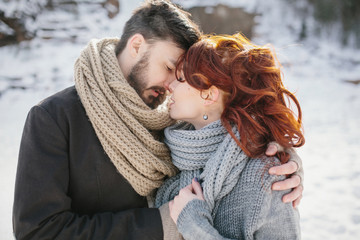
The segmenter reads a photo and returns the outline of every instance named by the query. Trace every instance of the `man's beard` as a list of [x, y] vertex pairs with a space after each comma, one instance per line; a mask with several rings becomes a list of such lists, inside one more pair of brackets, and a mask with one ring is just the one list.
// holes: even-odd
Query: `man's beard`
[[[146, 52], [141, 60], [135, 64], [131, 70], [129, 75], [128, 78], [128, 82], [135, 90], [144, 102], [147, 105], [151, 108], [154, 109], [162, 103], [165, 99], [165, 90], [163, 87], [157, 86], [152, 86], [146, 89], [147, 85], [146, 76], [148, 71], [149, 63], [149, 56], [150, 56], [149, 52]], [[151, 95], [147, 97], [143, 95], [145, 90], [149, 90], [151, 89], [159, 93], [158, 97]]]

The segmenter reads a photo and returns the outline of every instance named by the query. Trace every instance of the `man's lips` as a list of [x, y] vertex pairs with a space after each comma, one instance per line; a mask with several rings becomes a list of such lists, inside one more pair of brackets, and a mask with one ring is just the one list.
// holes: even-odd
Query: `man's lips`
[[152, 90], [152, 94], [155, 98], [159, 96], [160, 93], [158, 91], [154, 90]]
[[156, 98], [160, 95], [166, 94], [165, 93], [165, 91], [161, 89], [148, 89], [151, 90], [150, 94]]

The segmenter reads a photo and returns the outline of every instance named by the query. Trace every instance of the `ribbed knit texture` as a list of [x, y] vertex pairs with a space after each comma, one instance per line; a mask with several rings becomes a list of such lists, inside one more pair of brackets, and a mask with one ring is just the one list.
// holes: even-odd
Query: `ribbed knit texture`
[[[171, 150], [171, 154], [174, 164], [181, 172], [176, 176], [165, 181], [158, 191], [156, 196], [155, 205], [160, 206], [175, 197], [178, 193], [180, 189], [190, 184], [192, 179], [196, 176], [202, 183], [204, 197], [212, 212], [215, 213], [219, 200], [231, 191], [235, 185], [240, 174], [246, 163], [249, 158], [245, 154], [239, 147], [222, 125], [220, 119], [199, 130], [194, 130], [190, 124], [182, 123], [169, 127], [165, 129], [165, 142]], [[235, 127], [233, 130], [236, 136], [240, 137]]]
[[[205, 201], [195, 199], [189, 202], [181, 212], [177, 220], [177, 227], [179, 231], [186, 240], [213, 239], [252, 239], [275, 240], [300, 239], [299, 213], [293, 208], [291, 203], [282, 203], [282, 196], [289, 191], [271, 191], [271, 186], [275, 181], [284, 180], [284, 176], [268, 175], [268, 168], [280, 162], [274, 158], [249, 159], [222, 126], [220, 121], [216, 121], [199, 130], [194, 130], [190, 124], [183, 123], [172, 126], [165, 129], [165, 142], [169, 145], [174, 163], [180, 170], [179, 174], [165, 181], [164, 185], [157, 192], [155, 204], [157, 206], [174, 198], [178, 193], [180, 189], [191, 183], [192, 178], [196, 176], [201, 179]], [[233, 128], [235, 135], [239, 138], [239, 133]]]
[[208, 205], [203, 201], [195, 199], [189, 202], [181, 212], [177, 220], [177, 226], [178, 230], [186, 240], [196, 240], [203, 239], [210, 240], [239, 239], [250, 240], [254, 239], [261, 240], [290, 240], [301, 239], [299, 216], [298, 211], [292, 207], [292, 203], [283, 203], [281, 199], [283, 195], [290, 191], [271, 191], [271, 184], [280, 180], [284, 180], [285, 176], [279, 176], [269, 175], [267, 172], [270, 159], [252, 159], [248, 161], [232, 191], [221, 199], [215, 217], [212, 215]]
[[164, 143], [160, 141], [158, 136], [161, 130], [173, 123], [167, 112], [149, 108], [130, 85], [124, 77], [115, 54], [115, 47], [119, 39], [115, 38], [107, 38], [99, 40], [92, 40], [82, 52], [75, 64], [75, 86], [86, 112], [105, 151], [117, 169], [129, 182], [138, 194], [146, 196], [161, 185], [165, 176], [173, 176], [177, 172], [171, 161], [169, 150]]

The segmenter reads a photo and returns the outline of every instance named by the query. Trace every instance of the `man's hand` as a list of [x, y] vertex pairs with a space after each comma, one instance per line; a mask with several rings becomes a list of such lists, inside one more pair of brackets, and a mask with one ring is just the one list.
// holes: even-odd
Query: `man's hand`
[[296, 153], [292, 150], [285, 149], [275, 142], [271, 142], [268, 147], [266, 151], [266, 156], [272, 156], [279, 152], [286, 152], [290, 154], [290, 158], [288, 162], [279, 166], [276, 166], [269, 169], [269, 174], [276, 175], [291, 175], [291, 177], [279, 182], [275, 182], [272, 186], [272, 190], [283, 190], [294, 189], [290, 193], [283, 196], [282, 201], [285, 202], [292, 202], [294, 208], [298, 206], [302, 197], [303, 188], [301, 180], [302, 180], [300, 176], [293, 173], [298, 172], [302, 170], [298, 164], [299, 160], [301, 162], [300, 158], [298, 157]]

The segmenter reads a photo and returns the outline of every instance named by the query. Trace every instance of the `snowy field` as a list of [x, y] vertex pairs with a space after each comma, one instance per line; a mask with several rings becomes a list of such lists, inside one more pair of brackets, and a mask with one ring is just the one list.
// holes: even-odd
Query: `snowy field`
[[[297, 35], [302, 24], [296, 13], [280, 0], [269, 1], [265, 0], [251, 1], [239, 0], [227, 1], [201, 1], [208, 3], [227, 3], [234, 6], [242, 6], [251, 11], [255, 11], [263, 14], [255, 19], [258, 24], [255, 30], [254, 42], [260, 44], [271, 42], [278, 51], [278, 56], [284, 67], [285, 84], [290, 90], [295, 92], [300, 102], [303, 112], [306, 142], [305, 146], [298, 150], [303, 160], [305, 172], [305, 189], [303, 199], [299, 207], [301, 217], [302, 239], [309, 240], [327, 239], [331, 240], [348, 239], [360, 239], [360, 126], [360, 86], [345, 81], [350, 80], [360, 80], [360, 50], [345, 48], [333, 41], [334, 37], [311, 37], [299, 43]], [[37, 22], [45, 25], [50, 18], [61, 19], [63, 25], [73, 26], [86, 23], [89, 27], [87, 31], [80, 31], [80, 37], [74, 42], [61, 38], [66, 36], [57, 36], [56, 40], [35, 39], [28, 43], [0, 48], [0, 132], [0, 186], [2, 193], [0, 212], [0, 239], [13, 239], [11, 217], [14, 183], [19, 145], [23, 126], [28, 110], [42, 99], [55, 92], [73, 84], [72, 77], [74, 61], [89, 39], [120, 35], [123, 24], [140, 1], [121, 1], [121, 13], [110, 21], [103, 11], [96, 11], [91, 14], [83, 14], [75, 19], [67, 13], [45, 16]], [[180, 1], [188, 8], [198, 1]], [[89, 8], [84, 7], [81, 11], [90, 12]], [[308, 24], [313, 24], [309, 18]]]

